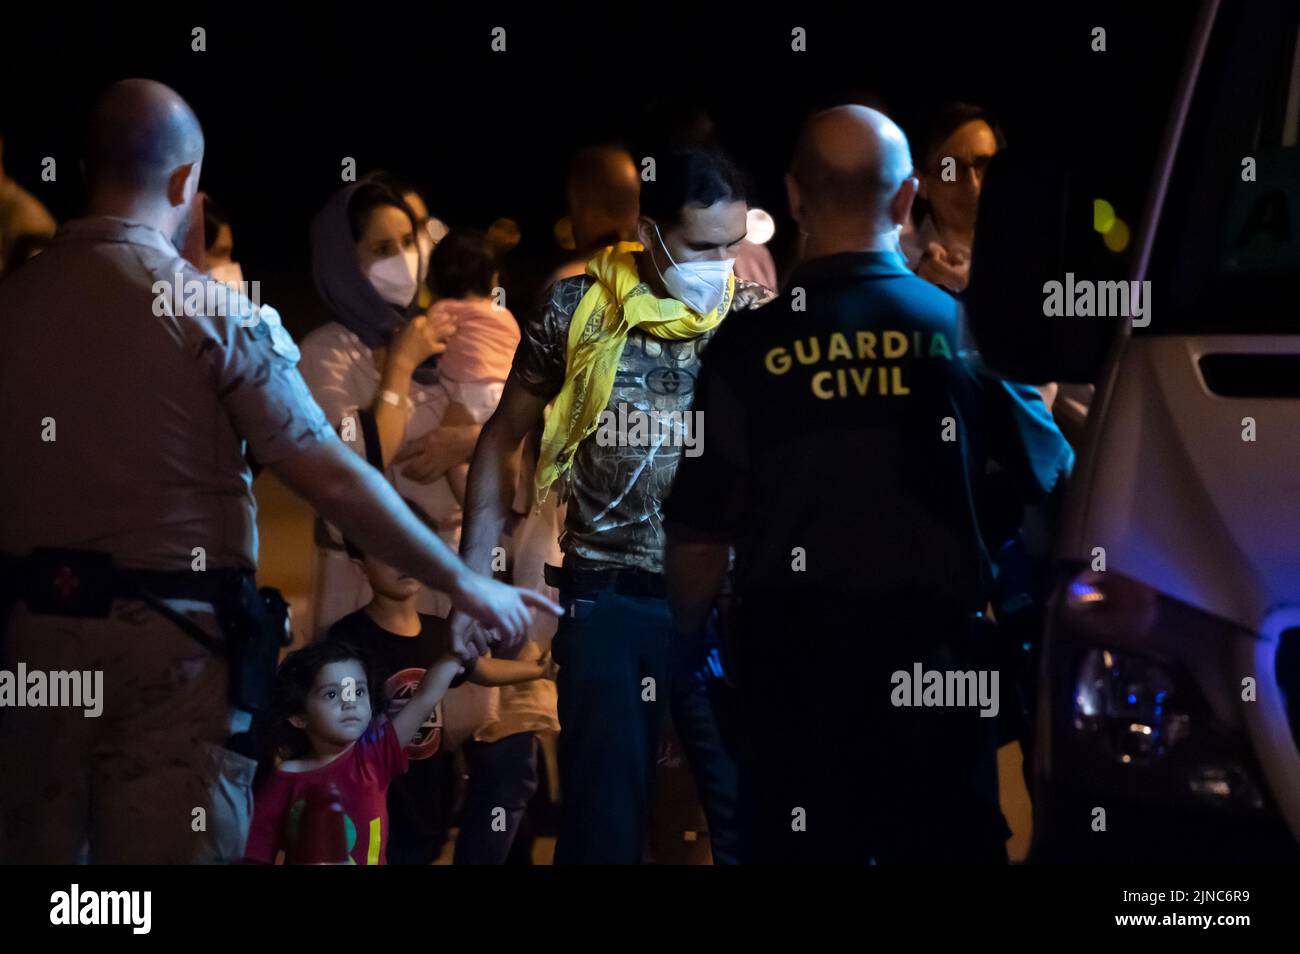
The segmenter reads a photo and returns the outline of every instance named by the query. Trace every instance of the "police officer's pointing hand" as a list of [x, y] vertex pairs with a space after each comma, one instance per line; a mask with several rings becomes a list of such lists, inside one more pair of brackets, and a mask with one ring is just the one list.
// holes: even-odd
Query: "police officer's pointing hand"
[[[468, 570], [461, 577], [450, 595], [458, 613], [453, 615], [451, 652], [461, 658], [486, 654], [491, 637], [482, 628], [494, 629], [508, 646], [516, 646], [526, 638], [531, 618], [531, 606], [561, 616], [563, 609], [551, 600], [532, 590], [507, 585]], [[482, 627], [472, 626], [476, 620]]]

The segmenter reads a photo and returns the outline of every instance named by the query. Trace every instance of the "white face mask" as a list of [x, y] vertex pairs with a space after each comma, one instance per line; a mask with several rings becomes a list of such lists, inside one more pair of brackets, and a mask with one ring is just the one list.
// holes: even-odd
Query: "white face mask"
[[401, 308], [409, 306], [414, 298], [418, 287], [417, 275], [420, 259], [419, 252], [413, 249], [408, 251], [382, 259], [371, 265], [366, 274], [373, 287], [386, 302]]
[[215, 266], [209, 269], [209, 274], [212, 278], [229, 286], [238, 288], [243, 281], [242, 270], [239, 262], [230, 262]]
[[699, 315], [709, 315], [721, 305], [726, 295], [735, 259], [718, 261], [674, 263], [656, 223], [655, 228], [661, 247], [671, 264], [667, 270], [659, 270], [657, 262], [655, 266], [669, 294]]

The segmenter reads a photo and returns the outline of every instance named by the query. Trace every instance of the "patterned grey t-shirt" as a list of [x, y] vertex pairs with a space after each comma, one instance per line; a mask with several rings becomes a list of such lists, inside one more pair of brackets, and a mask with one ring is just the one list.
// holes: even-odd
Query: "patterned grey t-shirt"
[[[599, 428], [577, 447], [572, 469], [558, 487], [568, 509], [561, 543], [566, 555], [588, 562], [662, 571], [664, 536], [661, 510], [683, 453], [697, 454], [708, 436], [702, 424], [694, 421], [690, 412], [701, 352], [717, 328], [693, 339], [666, 340], [632, 329], [618, 366], [614, 387]], [[559, 393], [565, 376], [569, 322], [594, 280], [584, 274], [556, 282], [542, 308], [534, 311], [526, 322], [511, 374], [526, 390], [549, 400]], [[736, 279], [734, 300], [724, 322], [744, 321], [742, 312], [770, 301], [774, 294], [760, 285]]]

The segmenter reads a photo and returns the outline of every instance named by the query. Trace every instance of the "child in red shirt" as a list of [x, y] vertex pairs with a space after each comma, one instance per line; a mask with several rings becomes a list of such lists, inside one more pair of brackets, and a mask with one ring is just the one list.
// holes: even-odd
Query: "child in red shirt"
[[390, 718], [376, 717], [369, 666], [362, 652], [345, 642], [329, 641], [313, 644], [286, 657], [277, 671], [276, 706], [288, 738], [280, 750], [283, 760], [256, 792], [253, 817], [245, 853], [246, 861], [274, 864], [282, 852], [291, 856], [298, 822], [309, 791], [318, 786], [336, 785], [344, 811], [349, 855], [355, 864], [385, 864], [388, 834], [387, 791], [390, 782], [409, 768], [405, 748], [432, 712], [464, 665], [447, 653], [431, 664], [407, 704]]

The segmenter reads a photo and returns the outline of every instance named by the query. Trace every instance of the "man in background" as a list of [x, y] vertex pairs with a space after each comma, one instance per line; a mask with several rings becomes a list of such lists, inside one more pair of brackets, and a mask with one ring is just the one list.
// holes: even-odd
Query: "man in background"
[[620, 241], [630, 241], [635, 239], [639, 203], [640, 179], [632, 157], [626, 149], [612, 144], [600, 144], [581, 148], [571, 162], [565, 185], [566, 210], [572, 229], [574, 252], [570, 259], [554, 270], [542, 286], [544, 291], [560, 279], [582, 274], [590, 257], [602, 248]]

